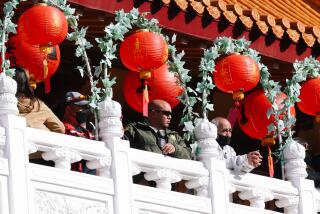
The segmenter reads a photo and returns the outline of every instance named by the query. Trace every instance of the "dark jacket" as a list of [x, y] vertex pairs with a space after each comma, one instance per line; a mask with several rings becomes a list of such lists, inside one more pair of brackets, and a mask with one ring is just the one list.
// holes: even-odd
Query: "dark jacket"
[[[158, 139], [156, 132], [152, 129], [148, 121], [144, 121], [142, 122], [137, 122], [129, 124], [126, 128], [124, 134], [124, 138], [130, 142], [130, 147], [133, 148], [162, 154], [162, 149], [157, 145]], [[172, 144], [175, 148], [175, 152], [169, 155], [176, 158], [187, 159], [192, 159], [191, 148], [188, 147], [180, 136], [177, 132], [166, 129], [166, 142]]]

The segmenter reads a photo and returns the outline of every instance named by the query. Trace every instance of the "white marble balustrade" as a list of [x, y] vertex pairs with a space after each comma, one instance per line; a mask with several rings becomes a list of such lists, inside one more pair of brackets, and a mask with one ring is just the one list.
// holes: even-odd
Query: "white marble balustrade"
[[[289, 214], [315, 214], [320, 211], [320, 192], [314, 188], [314, 182], [305, 179], [304, 149], [294, 142], [285, 148], [285, 169], [286, 181], [253, 174], [238, 174], [231, 170], [227, 169], [224, 160], [218, 160], [219, 153], [216, 138], [216, 127], [204, 118], [195, 129], [195, 133], [201, 152], [200, 161], [182, 160], [162, 155], [129, 148], [129, 142], [121, 139], [123, 132], [121, 121], [121, 108], [120, 104], [109, 99], [100, 104], [100, 120], [99, 124], [101, 141], [96, 141], [34, 129], [26, 127], [25, 119], [17, 116], [15, 93], [15, 85], [10, 78], [0, 74], [0, 214], [148, 214], [222, 214], [279, 213], [265, 209], [265, 201], [276, 200], [275, 204]], [[88, 167], [97, 171], [97, 175], [91, 175], [70, 170], [71, 163], [86, 159]], [[42, 151], [42, 158], [55, 161], [55, 167], [51, 167], [29, 163], [29, 154]], [[142, 172], [146, 180], [155, 181], [157, 187], [150, 187], [132, 183], [132, 176]], [[250, 201], [250, 206], [241, 205], [233, 203], [230, 194], [239, 191], [239, 197]], [[171, 191], [171, 184], [183, 181], [188, 189], [185, 193]]]

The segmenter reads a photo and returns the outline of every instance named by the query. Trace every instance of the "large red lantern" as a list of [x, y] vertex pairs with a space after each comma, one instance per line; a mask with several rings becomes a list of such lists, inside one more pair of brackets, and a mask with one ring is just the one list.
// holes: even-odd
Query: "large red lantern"
[[25, 11], [20, 17], [18, 21], [18, 34], [20, 35], [21, 39], [33, 45], [37, 45], [41, 47], [46, 46], [55, 46], [59, 44], [66, 38], [68, 31], [68, 26], [66, 18], [64, 14], [58, 8], [41, 3], [34, 6]]
[[[179, 100], [177, 98], [183, 91], [178, 82], [178, 79], [172, 73], [168, 71], [167, 65], [166, 64], [155, 70], [150, 79], [148, 79], [149, 100], [160, 99], [167, 101], [171, 106], [173, 108], [179, 104]], [[143, 112], [143, 81], [145, 80], [140, 79], [139, 74], [130, 70], [125, 78], [123, 89], [124, 96], [126, 100], [130, 107], [139, 112]]]
[[[21, 40], [19, 36], [14, 36], [9, 39], [8, 45], [8, 51], [7, 55], [10, 59], [12, 66], [20, 65], [28, 69], [31, 79], [36, 82], [40, 82], [45, 81], [46, 88], [50, 86], [50, 79], [56, 71], [60, 63], [60, 50], [58, 45], [49, 48], [49, 53], [47, 54], [40, 51], [40, 49]], [[46, 60], [48, 65], [44, 65], [44, 58], [48, 59]], [[45, 90], [48, 91], [48, 89]]]
[[[241, 110], [238, 116], [238, 121], [243, 132], [247, 135], [255, 139], [262, 139], [266, 137], [268, 133], [268, 128], [267, 130], [268, 125], [275, 122], [275, 119], [273, 115], [268, 119], [266, 113], [271, 108], [271, 104], [265, 94], [263, 90], [259, 90], [249, 94], [245, 99]], [[280, 105], [283, 100], [288, 96], [283, 93], [276, 98], [276, 102]], [[295, 117], [295, 111], [294, 107], [291, 107], [290, 112], [291, 116]]]
[[125, 38], [120, 47], [120, 57], [123, 64], [130, 70], [139, 72], [142, 71], [153, 71], [161, 66], [167, 61], [168, 57], [168, 48], [167, 44], [162, 35], [154, 32], [144, 31], [138, 31], [133, 33]]
[[[259, 90], [249, 94], [244, 100], [243, 106], [240, 110], [238, 117], [238, 121], [243, 132], [247, 135], [253, 138], [262, 140], [262, 145], [268, 147], [268, 159], [269, 173], [270, 177], [274, 176], [273, 160], [271, 152], [270, 146], [275, 144], [274, 136], [268, 134], [268, 128], [267, 128], [270, 124], [275, 122], [275, 118], [272, 114], [268, 120], [267, 116], [267, 112], [272, 106], [265, 94], [263, 90]], [[287, 96], [283, 93], [282, 93], [276, 97], [276, 102], [278, 106], [283, 105], [282, 102]], [[293, 106], [290, 109], [291, 116], [295, 117], [295, 110]]]
[[316, 77], [318, 78], [311, 79], [302, 84], [300, 91], [300, 95], [299, 97], [301, 101], [297, 103], [299, 109], [306, 114], [313, 116], [317, 116], [316, 119], [317, 122], [320, 122], [320, 77]]
[[225, 57], [218, 61], [215, 67], [215, 72], [213, 73], [214, 81], [218, 89], [224, 92], [229, 93], [233, 93], [233, 100], [240, 100], [244, 98], [243, 92], [246, 92], [254, 88], [258, 83], [260, 79], [260, 74], [259, 69], [257, 64], [251, 57], [243, 55], [238, 55], [234, 54]]
[[150, 32], [146, 30], [141, 30], [133, 33], [125, 38], [120, 47], [120, 57], [123, 63], [128, 69], [133, 71], [140, 72], [140, 79], [144, 79], [144, 87], [142, 99], [143, 115], [146, 116], [148, 115], [148, 109], [149, 97], [147, 87], [148, 89], [148, 82], [151, 77], [153, 71], [158, 68], [165, 64], [168, 58], [168, 49], [167, 44], [162, 35], [154, 32]]

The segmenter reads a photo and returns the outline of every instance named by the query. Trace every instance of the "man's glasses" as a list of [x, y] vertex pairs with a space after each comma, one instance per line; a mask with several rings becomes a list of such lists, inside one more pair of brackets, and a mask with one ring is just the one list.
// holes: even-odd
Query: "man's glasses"
[[172, 114], [172, 112], [171, 111], [167, 111], [163, 110], [152, 109], [151, 111], [152, 111], [156, 112], [161, 113], [166, 116], [171, 116]]

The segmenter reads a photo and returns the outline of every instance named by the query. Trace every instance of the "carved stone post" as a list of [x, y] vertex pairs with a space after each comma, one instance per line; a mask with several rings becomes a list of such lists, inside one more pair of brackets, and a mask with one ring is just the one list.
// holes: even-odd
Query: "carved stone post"
[[121, 109], [121, 105], [117, 102], [110, 99], [112, 98], [107, 98], [106, 100], [100, 103], [99, 104], [99, 131], [100, 135], [99, 137], [107, 144], [110, 142], [112, 142], [114, 137], [119, 138], [123, 137], [123, 128], [121, 120], [122, 114]]
[[15, 95], [17, 90], [17, 86], [16, 82], [12, 78], [7, 76], [2, 72], [0, 75], [0, 114], [3, 115], [3, 114], [8, 115], [17, 115], [19, 112], [17, 106], [17, 99]]
[[[317, 211], [316, 197], [315, 194], [314, 181], [305, 179], [307, 176], [306, 167], [306, 163], [304, 162], [305, 154], [305, 148], [297, 142], [293, 141], [286, 146], [284, 150], [285, 168], [285, 177], [298, 189], [299, 193], [299, 208], [295, 209], [291, 204], [290, 209], [292, 211], [299, 211], [296, 213], [303, 214], [316, 213]], [[295, 212], [290, 212], [293, 213]]]
[[[99, 125], [100, 135], [101, 139], [105, 142], [106, 146], [111, 150], [112, 157], [111, 164], [111, 177], [113, 178], [115, 195], [114, 202], [114, 213], [118, 213], [133, 214], [134, 210], [133, 196], [132, 173], [130, 157], [130, 149], [129, 142], [120, 139], [123, 135], [123, 129], [121, 119], [122, 114], [121, 111], [121, 105], [117, 102], [110, 99], [112, 98], [107, 98], [106, 100], [99, 104], [99, 112], [100, 120]], [[108, 164], [105, 166], [109, 168]], [[107, 174], [106, 172], [103, 173]]]
[[200, 149], [200, 153], [199, 158], [204, 163], [211, 158], [213, 158], [217, 159], [219, 156], [219, 146], [216, 140], [217, 136], [217, 127], [206, 119], [202, 119], [202, 121], [195, 127], [194, 131], [197, 142]]
[[11, 78], [2, 73], [0, 75], [0, 125], [5, 128], [6, 141], [5, 146], [3, 157], [8, 159], [9, 174], [7, 178], [9, 202], [9, 214], [29, 214], [29, 198], [28, 196], [29, 192], [28, 184], [29, 182], [28, 169], [28, 146], [25, 140], [25, 131], [26, 123], [24, 118], [16, 116], [18, 114], [17, 101], [15, 96], [17, 88], [16, 82]]
[[5, 128], [1, 127], [0, 128], [0, 158], [4, 158], [5, 152], [5, 143], [6, 139], [5, 134]]
[[[216, 141], [217, 133], [217, 127], [206, 119], [202, 119], [197, 125], [194, 130], [196, 139], [200, 148], [200, 152], [199, 159], [204, 163], [205, 167], [209, 170], [208, 195], [211, 199], [212, 207], [212, 213], [229, 213], [229, 193], [228, 191], [229, 187], [227, 178], [228, 174], [224, 160], [219, 160], [219, 146]], [[204, 192], [202, 189], [202, 193]]]

